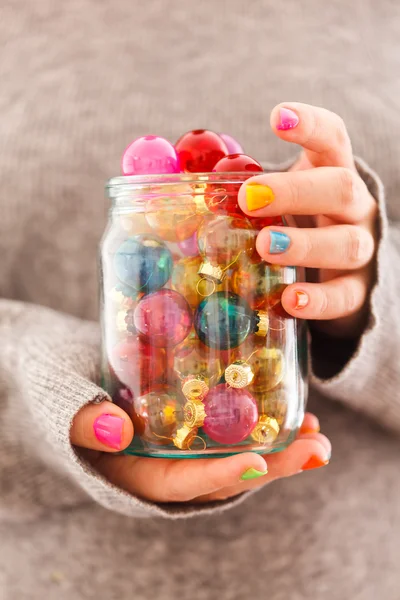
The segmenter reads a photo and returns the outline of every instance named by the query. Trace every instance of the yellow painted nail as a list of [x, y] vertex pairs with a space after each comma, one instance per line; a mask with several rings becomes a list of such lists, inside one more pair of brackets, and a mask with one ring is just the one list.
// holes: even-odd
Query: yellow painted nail
[[249, 211], [252, 211], [260, 209], [269, 205], [273, 202], [274, 198], [274, 194], [272, 189], [266, 185], [262, 185], [258, 183], [254, 182], [246, 185], [246, 197], [247, 207]]

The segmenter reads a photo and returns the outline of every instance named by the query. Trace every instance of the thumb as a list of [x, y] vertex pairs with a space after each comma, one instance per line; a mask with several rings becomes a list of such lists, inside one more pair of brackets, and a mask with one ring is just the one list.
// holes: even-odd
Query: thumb
[[113, 452], [123, 450], [131, 443], [134, 431], [132, 422], [127, 413], [119, 407], [111, 402], [106, 401], [99, 404], [89, 404], [80, 409], [73, 420], [70, 432], [70, 439], [72, 444], [89, 449], [107, 452]]

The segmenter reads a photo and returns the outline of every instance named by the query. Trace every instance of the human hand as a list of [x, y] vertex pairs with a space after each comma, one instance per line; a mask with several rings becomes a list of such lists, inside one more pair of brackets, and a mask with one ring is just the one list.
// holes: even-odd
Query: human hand
[[236, 496], [248, 490], [260, 487], [274, 480], [294, 475], [302, 471], [323, 466], [329, 461], [331, 446], [329, 440], [319, 432], [319, 421], [314, 415], [307, 413], [297, 439], [283, 452], [264, 457], [253, 453], [244, 453], [226, 458], [208, 458], [193, 460], [146, 458], [114, 454], [130, 445], [133, 435], [133, 425], [128, 415], [119, 407], [111, 402], [106, 401], [100, 404], [89, 404], [82, 408], [74, 418], [70, 434], [71, 443], [79, 447], [78, 451], [92, 464], [95, 469], [113, 484], [135, 496], [154, 502], [167, 503], [178, 502], [199, 503], [223, 500]]
[[275, 107], [271, 114], [271, 126], [275, 134], [283, 140], [302, 146], [303, 150], [299, 159], [289, 172], [260, 175], [248, 179], [240, 190], [239, 203], [244, 212], [254, 217], [271, 217], [281, 215], [294, 215], [298, 228], [273, 226], [265, 228], [258, 234], [257, 249], [262, 258], [273, 264], [301, 266], [316, 269], [314, 282], [298, 283], [288, 286], [282, 296], [282, 305], [289, 314], [298, 318], [316, 320], [320, 330], [337, 337], [357, 337], [364, 326], [366, 302], [373, 282], [373, 259], [376, 241], [377, 205], [355, 167], [350, 139], [342, 119], [328, 110], [298, 103], [285, 103]]

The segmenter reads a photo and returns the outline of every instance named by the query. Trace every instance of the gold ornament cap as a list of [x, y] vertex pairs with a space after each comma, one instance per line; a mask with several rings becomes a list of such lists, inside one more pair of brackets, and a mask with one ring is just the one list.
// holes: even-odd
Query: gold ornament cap
[[198, 273], [201, 277], [217, 284], [221, 284], [223, 281], [226, 273], [224, 271], [219, 265], [214, 265], [208, 261], [204, 261], [200, 266]]
[[200, 401], [196, 400], [189, 400], [184, 407], [184, 424], [190, 428], [203, 426], [206, 415], [204, 404]]
[[135, 333], [136, 330], [134, 325], [133, 318], [133, 309], [127, 310], [118, 310], [116, 318], [116, 326], [119, 333]]
[[257, 329], [255, 332], [255, 334], [262, 337], [266, 337], [269, 327], [269, 320], [268, 313], [265, 311], [257, 311], [257, 316], [259, 320], [257, 325]]
[[226, 368], [225, 373], [225, 380], [227, 384], [231, 387], [236, 388], [243, 388], [247, 386], [252, 382], [254, 377], [254, 373], [250, 365], [242, 361], [235, 361]]
[[197, 437], [198, 429], [196, 428], [191, 428], [185, 424], [184, 426], [177, 430], [176, 434], [173, 438], [173, 442], [176, 447], [182, 450], [188, 450], [193, 441]]
[[261, 444], [268, 444], [273, 443], [276, 439], [279, 433], [280, 429], [278, 422], [275, 418], [270, 417], [266, 415], [261, 415], [257, 424], [251, 435], [254, 440]]
[[204, 380], [196, 376], [190, 375], [183, 380], [182, 385], [182, 391], [187, 399], [201, 400], [206, 396], [209, 390], [208, 386]]

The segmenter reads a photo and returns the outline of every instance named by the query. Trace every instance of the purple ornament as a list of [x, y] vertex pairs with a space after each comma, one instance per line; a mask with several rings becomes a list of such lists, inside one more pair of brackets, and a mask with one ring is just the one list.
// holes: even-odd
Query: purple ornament
[[244, 154], [244, 150], [241, 146], [234, 138], [227, 134], [221, 133], [220, 136], [223, 140], [228, 148], [229, 154]]
[[171, 174], [180, 173], [180, 165], [178, 157], [174, 147], [170, 142], [163, 138], [157, 136], [150, 135], [138, 138], [127, 147], [122, 158], [122, 171], [123, 175]]
[[193, 257], [198, 255], [199, 253], [197, 242], [197, 231], [195, 231], [195, 233], [190, 237], [189, 238], [178, 243], [178, 246], [182, 252], [184, 254], [189, 257]]
[[203, 427], [204, 431], [211, 439], [222, 444], [237, 444], [244, 440], [250, 435], [257, 424], [258, 420], [258, 412], [256, 400], [247, 390], [243, 389], [232, 388], [225, 384], [220, 384], [210, 390], [204, 401], [206, 416]]

